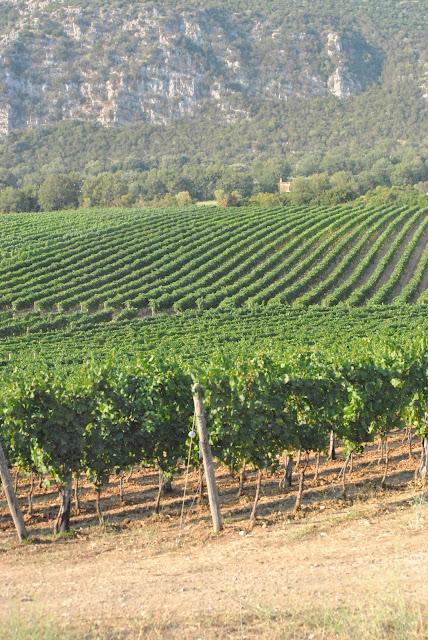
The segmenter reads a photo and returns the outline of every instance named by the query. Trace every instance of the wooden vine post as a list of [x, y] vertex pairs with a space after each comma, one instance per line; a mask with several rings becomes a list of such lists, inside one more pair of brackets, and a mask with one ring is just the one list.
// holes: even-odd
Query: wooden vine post
[[8, 463], [1, 444], [0, 442], [0, 476], [11, 514], [15, 525], [19, 540], [22, 541], [28, 538], [28, 534], [24, 522], [21, 510], [14, 490], [12, 478], [10, 473]]
[[218, 534], [223, 528], [222, 518], [220, 508], [218, 492], [212, 455], [206, 423], [206, 418], [203, 403], [203, 390], [200, 384], [195, 384], [192, 389], [194, 402], [196, 422], [198, 431], [200, 450], [202, 455], [205, 474], [208, 496], [213, 525], [214, 533]]

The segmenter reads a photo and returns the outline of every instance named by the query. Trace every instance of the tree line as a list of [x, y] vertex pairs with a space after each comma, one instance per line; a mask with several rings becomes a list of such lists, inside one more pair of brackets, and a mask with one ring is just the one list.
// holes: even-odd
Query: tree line
[[[195, 165], [188, 163], [170, 165], [139, 171], [104, 171], [90, 175], [82, 175], [76, 172], [59, 172], [37, 177], [34, 183], [30, 177], [20, 182], [11, 171], [0, 168], [0, 212], [46, 211], [84, 207], [104, 207], [185, 206], [195, 202], [216, 200], [220, 206], [236, 206], [250, 202], [270, 205], [285, 202], [297, 205], [308, 204], [330, 205], [352, 200], [378, 188], [402, 188], [416, 187], [420, 193], [428, 193], [428, 155], [409, 147], [392, 151], [381, 146], [367, 153], [348, 154], [339, 149], [319, 156], [313, 155], [304, 156], [293, 162], [281, 156], [249, 164], [224, 165], [220, 164]], [[279, 179], [291, 179], [292, 186], [290, 194], [280, 198]]]

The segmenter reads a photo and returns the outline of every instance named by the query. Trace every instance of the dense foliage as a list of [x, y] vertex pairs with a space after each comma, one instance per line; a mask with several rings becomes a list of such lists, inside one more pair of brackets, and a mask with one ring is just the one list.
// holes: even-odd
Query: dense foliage
[[[83, 168], [76, 162], [82, 155], [72, 155], [73, 161], [67, 168], [81, 170], [80, 174], [74, 170], [64, 173], [65, 165], [60, 171], [49, 165], [28, 175], [20, 173], [26, 162], [7, 153], [7, 169], [0, 169], [0, 212], [45, 211], [74, 208], [80, 205], [87, 207], [108, 206], [124, 207], [139, 206], [182, 206], [193, 201], [209, 201], [215, 198], [221, 206], [231, 206], [242, 203], [252, 197], [263, 201], [264, 194], [275, 194], [279, 201], [279, 179], [293, 176], [291, 193], [281, 200], [301, 204], [333, 204], [350, 201], [378, 187], [417, 187], [422, 194], [428, 192], [428, 165], [426, 149], [388, 144], [365, 151], [349, 148], [337, 148], [324, 153], [305, 154], [294, 157], [287, 153], [264, 160], [254, 160], [249, 164], [242, 162], [231, 165], [224, 164], [224, 157], [215, 162], [216, 154], [212, 154], [210, 163], [196, 165], [182, 156], [166, 164], [150, 163], [146, 168], [140, 164], [118, 163], [115, 171], [104, 170], [107, 166], [97, 164]], [[34, 157], [30, 152], [29, 161]]]
[[427, 415], [427, 377], [428, 357], [424, 340], [403, 349], [395, 345], [360, 350], [358, 357], [332, 357], [322, 360], [314, 354], [295, 352], [284, 358], [279, 351], [274, 357], [246, 355], [235, 360], [222, 356], [188, 370], [171, 360], [140, 359], [123, 362], [88, 362], [68, 373], [40, 368], [31, 375], [23, 376], [17, 373], [1, 380], [0, 405], [0, 435], [12, 463], [21, 469], [54, 478], [60, 489], [70, 483], [72, 474], [85, 473], [95, 486], [99, 495], [111, 472], [127, 470], [132, 464], [143, 463], [171, 473], [186, 455], [193, 414], [191, 391], [192, 378], [203, 382], [212, 448], [218, 460], [236, 471], [248, 464], [259, 470], [275, 470], [284, 452], [326, 450], [332, 429], [352, 453], [379, 435], [384, 440], [393, 429], [413, 424], [424, 441], [428, 438]]
[[245, 356], [248, 352], [287, 356], [295, 352], [315, 351], [323, 357], [352, 357], [372, 344], [398, 341], [402, 349], [408, 349], [416, 336], [426, 335], [428, 331], [428, 314], [426, 305], [373, 306], [357, 308], [312, 306], [308, 308], [281, 306], [187, 312], [176, 316], [168, 314], [141, 319], [130, 310], [116, 316], [109, 312], [89, 314], [75, 313], [65, 315], [36, 313], [20, 315], [14, 318], [11, 312], [0, 313], [0, 364], [5, 372], [35, 370], [43, 363], [49, 368], [66, 370], [93, 357], [103, 362], [113, 350], [116, 361], [133, 359], [137, 353], [147, 356], [154, 354], [167, 359], [173, 357], [188, 365], [213, 359], [218, 353], [229, 354], [232, 359]]

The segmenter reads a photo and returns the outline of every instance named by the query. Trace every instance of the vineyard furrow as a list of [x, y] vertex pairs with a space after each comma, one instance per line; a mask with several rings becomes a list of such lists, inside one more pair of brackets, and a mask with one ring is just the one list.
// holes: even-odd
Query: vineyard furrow
[[292, 305], [359, 305], [398, 302], [421, 303], [427, 299], [426, 289], [428, 285], [426, 247], [428, 240], [428, 217], [423, 208], [393, 204], [369, 205], [361, 199], [353, 203], [331, 207], [241, 207], [230, 209], [191, 206], [183, 209], [101, 210], [3, 216], [0, 223], [0, 335], [64, 327], [73, 322], [83, 323], [80, 312], [87, 313], [86, 324], [123, 317], [131, 319], [139, 314], [179, 313], [193, 309], [205, 309]]
[[[319, 272], [323, 272], [336, 258], [342, 249], [349, 245], [353, 238], [360, 229], [367, 225], [370, 220], [378, 215], [378, 211], [362, 211], [356, 217], [355, 210], [350, 217], [346, 216], [346, 222], [330, 237], [320, 244], [314, 252], [307, 256], [297, 264], [295, 268], [278, 281], [269, 292], [269, 299], [274, 303], [288, 303], [294, 299], [304, 288], [308, 284], [317, 278]], [[357, 220], [358, 222], [357, 230], [353, 229]], [[255, 298], [254, 302], [260, 302], [260, 298]]]
[[326, 272], [319, 285], [314, 287], [308, 292], [296, 298], [296, 303], [302, 304], [313, 304], [318, 302], [323, 298], [331, 291], [336, 291], [335, 287], [339, 287], [341, 283], [348, 279], [355, 281], [355, 270], [361, 263], [369, 252], [377, 244], [383, 246], [395, 229], [392, 225], [386, 227], [382, 234], [376, 239], [377, 234], [387, 223], [392, 216], [397, 216], [395, 211], [389, 216], [385, 213], [380, 220], [373, 221], [364, 232], [362, 236], [347, 252], [346, 247], [342, 249], [339, 261], [336, 260]]
[[[409, 221], [405, 222], [410, 214], [405, 208], [401, 211], [392, 210], [395, 218], [391, 226], [387, 228], [373, 244], [347, 279], [333, 291], [324, 298], [324, 304], [336, 303], [346, 299], [348, 303], [357, 305], [365, 302], [368, 293], [375, 285], [383, 271], [388, 265], [392, 257], [419, 216], [418, 211]], [[401, 230], [396, 236], [392, 243], [388, 245], [387, 241], [400, 225], [403, 225]]]
[[[141, 269], [127, 269], [125, 277], [120, 273], [114, 273], [115, 302], [111, 301], [104, 293], [108, 293], [113, 288], [111, 278], [98, 278], [95, 297], [91, 289], [83, 288], [79, 282], [76, 287], [68, 289], [67, 307], [73, 306], [89, 299], [96, 304], [107, 303], [115, 304], [122, 291], [129, 292], [134, 282], [137, 283], [134, 292], [136, 296], [143, 286], [154, 281], [159, 286], [164, 280], [168, 281], [182, 269], [186, 274], [199, 263], [204, 264], [207, 247], [215, 256], [224, 246], [229, 247], [237, 244], [240, 237], [247, 239], [253, 234], [257, 235], [260, 229], [263, 236], [265, 227], [263, 218], [256, 223], [252, 222], [248, 225], [235, 225], [219, 233], [214, 232], [214, 237], [202, 233], [203, 243], [197, 243], [198, 234], [194, 235], [176, 250], [166, 256], [164, 249], [157, 250], [156, 260], [152, 261]], [[58, 304], [58, 299], [52, 296], [44, 302], [49, 305]], [[185, 252], [189, 245], [191, 251]]]
[[400, 293], [399, 287], [401, 282], [405, 287], [412, 274], [411, 270], [407, 268], [410, 261], [416, 256], [420, 257], [419, 252], [415, 253], [422, 242], [424, 247], [427, 241], [423, 239], [428, 237], [428, 216], [425, 217], [411, 241], [407, 244], [388, 281], [372, 295], [369, 302], [375, 304], [384, 303], [388, 300], [391, 300]]
[[[142, 259], [154, 254], [158, 248], [163, 258], [165, 243], [173, 249], [179, 247], [180, 243], [179, 228], [172, 230], [168, 227], [157, 239], [156, 243], [151, 242], [150, 238], [146, 240], [143, 228], [143, 238], [134, 239], [134, 229], [127, 228], [127, 232], [131, 237], [127, 243], [121, 235], [119, 247], [117, 238], [109, 241], [108, 245], [103, 245], [104, 253], [100, 252], [99, 245], [96, 243], [82, 251], [72, 253], [69, 258], [65, 256], [65, 260], [55, 265], [57, 277], [57, 281], [61, 273], [65, 276], [69, 276], [70, 268], [77, 264], [81, 273], [87, 273], [88, 266], [93, 266], [103, 267], [104, 265], [120, 263], [120, 256], [123, 255], [123, 264], [129, 264], [132, 254], [130, 250], [137, 248], [137, 256]], [[217, 221], [211, 225], [202, 221], [194, 224], [195, 235], [187, 240], [191, 246], [198, 237], [209, 236], [209, 230], [212, 225], [212, 236], [217, 233]], [[235, 221], [231, 228], [239, 226], [239, 222]], [[14, 285], [14, 280], [10, 280], [10, 286]], [[26, 282], [28, 286], [28, 273]], [[152, 252], [147, 252], [150, 247]], [[44, 278], [48, 277], [45, 272]]]

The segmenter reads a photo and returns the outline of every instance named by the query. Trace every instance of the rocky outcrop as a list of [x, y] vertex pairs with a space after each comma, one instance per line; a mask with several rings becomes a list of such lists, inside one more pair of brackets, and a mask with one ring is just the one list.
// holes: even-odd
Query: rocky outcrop
[[0, 135], [14, 130], [74, 118], [97, 121], [107, 126], [122, 125], [140, 120], [162, 124], [199, 113], [208, 105], [216, 104], [223, 118], [230, 120], [247, 117], [254, 99], [285, 101], [291, 96], [309, 97], [333, 95], [341, 99], [353, 96], [379, 80], [382, 69], [382, 54], [358, 33], [346, 34], [310, 29], [303, 31], [290, 29], [290, 24], [273, 25], [259, 13], [238, 14], [224, 9], [169, 9], [162, 3], [148, 5], [141, 3], [79, 3], [9, 0], [6, 4], [17, 9], [14, 29], [0, 31]]
[[349, 55], [352, 51], [352, 47], [345, 45], [340, 35], [334, 31], [327, 34], [327, 54], [335, 66], [335, 70], [330, 76], [328, 80], [328, 87], [331, 93], [335, 96], [342, 99], [353, 95], [363, 90], [365, 84], [367, 84], [367, 79], [363, 74], [353, 73], [352, 68], [352, 58], [349, 60]]

